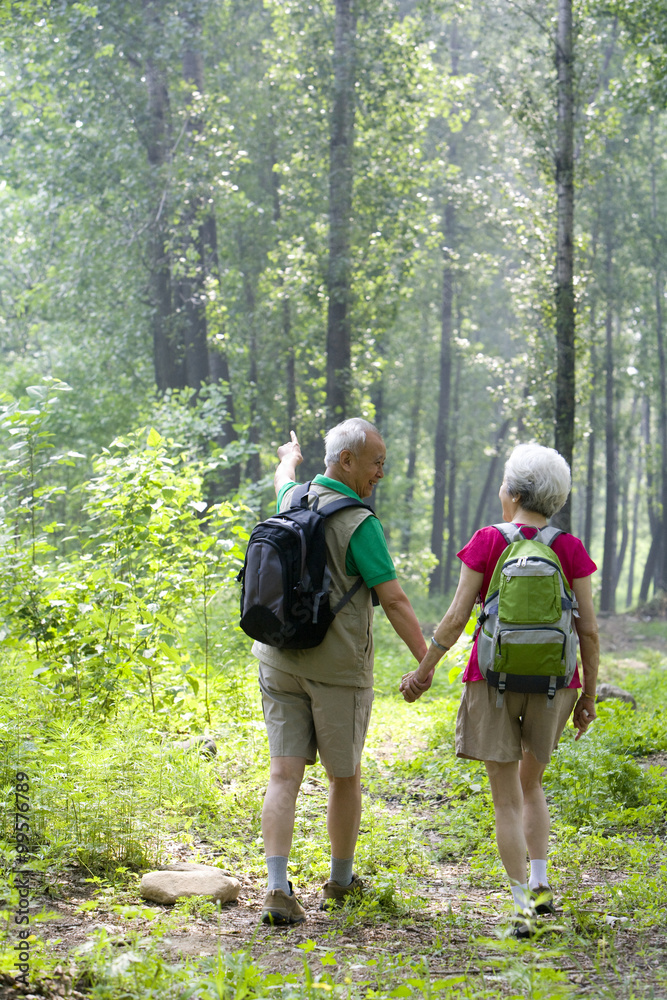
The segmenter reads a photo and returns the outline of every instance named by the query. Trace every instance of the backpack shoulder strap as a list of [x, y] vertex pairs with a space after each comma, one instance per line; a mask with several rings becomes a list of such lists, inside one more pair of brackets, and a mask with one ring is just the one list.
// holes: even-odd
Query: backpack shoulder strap
[[339, 500], [332, 501], [324, 506], [319, 513], [326, 517], [340, 510], [351, 507], [360, 507], [368, 511], [371, 515], [375, 516], [374, 512], [370, 506], [362, 502], [351, 497], [342, 496]]
[[[342, 496], [337, 500], [332, 501], [319, 509], [319, 495], [312, 487], [312, 480], [307, 483], [298, 485], [294, 488], [291, 499], [290, 508], [300, 508], [305, 509], [309, 507], [323, 516], [327, 517], [342, 509], [353, 507], [361, 507], [375, 516], [373, 509], [362, 501], [348, 496]], [[309, 503], [309, 496], [315, 498], [311, 506]]]
[[[304, 484], [297, 485], [292, 492], [290, 508], [305, 508], [309, 506], [308, 501], [308, 496], [311, 491], [312, 480]], [[316, 509], [320, 498], [316, 498], [315, 508]], [[313, 495], [317, 497], [317, 496], [313, 490]]]
[[502, 523], [498, 523], [493, 525], [500, 533], [508, 545], [515, 541], [519, 540], [522, 536], [520, 529], [515, 524], [504, 522]]
[[[501, 534], [507, 543], [510, 544], [525, 537], [520, 527], [511, 523], [504, 522], [493, 525]], [[534, 539], [541, 542], [547, 546], [552, 547], [555, 540], [564, 533], [561, 529], [548, 525], [540, 529], [536, 529], [536, 533]]]
[[537, 539], [552, 548], [555, 540], [564, 533], [561, 529], [548, 525], [538, 531]]

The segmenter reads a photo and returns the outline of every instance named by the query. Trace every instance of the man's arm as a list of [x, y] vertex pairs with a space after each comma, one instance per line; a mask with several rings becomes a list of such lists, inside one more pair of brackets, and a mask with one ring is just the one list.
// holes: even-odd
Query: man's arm
[[410, 650], [415, 658], [419, 662], [423, 659], [427, 651], [427, 647], [414, 611], [407, 596], [396, 579], [377, 584], [374, 588], [383, 609], [393, 628]]
[[297, 466], [303, 461], [303, 458], [298, 440], [295, 432], [290, 430], [291, 441], [279, 447], [277, 453], [280, 461], [275, 471], [274, 478], [274, 486], [277, 498], [281, 488], [290, 482], [295, 481], [296, 471]]

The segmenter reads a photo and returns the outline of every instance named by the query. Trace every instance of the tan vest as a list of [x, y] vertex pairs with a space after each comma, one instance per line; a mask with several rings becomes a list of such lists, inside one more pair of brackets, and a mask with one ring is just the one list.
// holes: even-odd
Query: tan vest
[[[286, 672], [321, 682], [342, 686], [371, 687], [373, 683], [373, 644], [372, 629], [373, 609], [370, 589], [363, 583], [360, 588], [338, 613], [329, 628], [323, 641], [319, 646], [302, 650], [287, 650], [271, 647], [256, 641], [252, 648], [253, 654], [263, 662]], [[325, 537], [327, 549], [327, 563], [332, 579], [330, 605], [334, 606], [353, 585], [358, 577], [346, 575], [345, 564], [350, 537], [365, 518], [372, 516], [372, 512], [356, 506], [337, 512], [325, 521]], [[320, 508], [341, 497], [341, 493], [318, 484], [311, 487], [320, 497]], [[281, 504], [281, 511], [289, 507], [292, 490], [288, 490]]]

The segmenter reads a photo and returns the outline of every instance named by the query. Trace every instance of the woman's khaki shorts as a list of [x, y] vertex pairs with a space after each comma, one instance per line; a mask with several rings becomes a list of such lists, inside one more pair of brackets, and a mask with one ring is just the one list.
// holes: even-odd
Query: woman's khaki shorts
[[305, 758], [308, 764], [314, 764], [318, 754], [327, 774], [336, 777], [352, 777], [360, 762], [370, 718], [373, 699], [373, 689], [331, 685], [318, 682], [282, 671], [260, 662], [259, 669], [259, 681], [271, 757], [292, 756]]
[[546, 694], [505, 692], [502, 707], [496, 707], [497, 690], [483, 680], [466, 683], [457, 716], [455, 745], [457, 756], [479, 760], [504, 763], [521, 760], [524, 750], [530, 752], [541, 763], [548, 764], [576, 702], [579, 691], [569, 688], [557, 690], [552, 707], [548, 706]]

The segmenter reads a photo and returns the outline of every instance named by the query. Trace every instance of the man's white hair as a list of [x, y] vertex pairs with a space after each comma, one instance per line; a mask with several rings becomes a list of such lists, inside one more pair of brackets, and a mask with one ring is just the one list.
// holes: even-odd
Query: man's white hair
[[556, 450], [531, 443], [516, 446], [506, 463], [504, 473], [505, 484], [512, 497], [519, 499], [523, 508], [550, 518], [562, 508], [566, 501], [571, 488], [571, 476], [569, 466], [565, 460]]
[[325, 468], [339, 463], [341, 452], [348, 449], [356, 456], [365, 443], [367, 434], [372, 433], [380, 434], [374, 425], [362, 418], [354, 417], [345, 420], [330, 429], [325, 436]]

